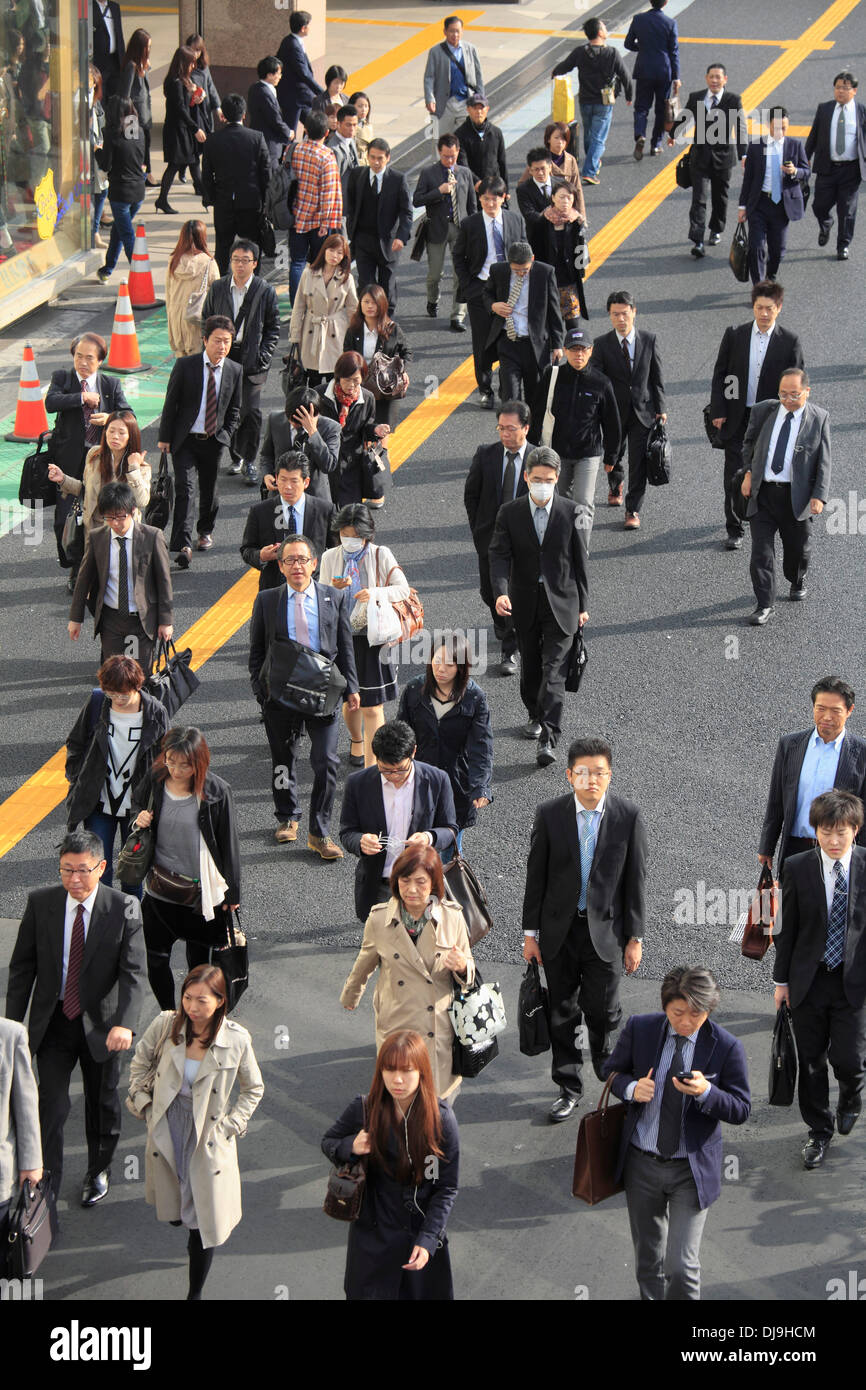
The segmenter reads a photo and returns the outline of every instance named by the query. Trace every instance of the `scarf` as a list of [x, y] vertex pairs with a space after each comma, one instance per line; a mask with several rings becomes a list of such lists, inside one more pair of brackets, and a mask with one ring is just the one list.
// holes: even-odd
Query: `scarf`
[[339, 423], [342, 428], [345, 424], [350, 408], [360, 400], [360, 394], [356, 396], [347, 396], [339, 385], [335, 380], [334, 385], [334, 396], [339, 408]]
[[344, 549], [344, 575], [350, 579], [350, 597], [355, 600], [358, 592], [362, 587], [359, 570], [359, 566], [366, 556], [368, 552], [369, 543], [365, 543], [364, 547], [355, 554], [348, 554]]
[[399, 900], [400, 919], [402, 924], [414, 943], [430, 919], [432, 909], [432, 903], [428, 902], [420, 919], [416, 921], [408, 911], [403, 903]]

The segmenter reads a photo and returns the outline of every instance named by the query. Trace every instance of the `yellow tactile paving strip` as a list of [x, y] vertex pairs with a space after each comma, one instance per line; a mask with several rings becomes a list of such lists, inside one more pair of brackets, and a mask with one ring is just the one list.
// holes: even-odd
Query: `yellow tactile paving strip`
[[[438, 19], [418, 30], [414, 35], [365, 66], [351, 73], [346, 86], [346, 91], [361, 90], [391, 74], [399, 68], [427, 51], [442, 40], [442, 21]], [[467, 26], [484, 12], [462, 10], [457, 12]], [[365, 20], [352, 20], [347, 22], [366, 25], [372, 22]], [[388, 23], [387, 28], [401, 27]]]

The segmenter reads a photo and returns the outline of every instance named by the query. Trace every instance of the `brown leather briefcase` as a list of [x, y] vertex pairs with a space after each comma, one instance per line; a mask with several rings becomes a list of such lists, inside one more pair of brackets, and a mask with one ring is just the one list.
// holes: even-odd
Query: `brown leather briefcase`
[[614, 1072], [607, 1080], [595, 1111], [583, 1115], [578, 1132], [573, 1176], [572, 1195], [594, 1205], [624, 1190], [623, 1181], [614, 1179], [627, 1109], [626, 1102], [609, 1103]]

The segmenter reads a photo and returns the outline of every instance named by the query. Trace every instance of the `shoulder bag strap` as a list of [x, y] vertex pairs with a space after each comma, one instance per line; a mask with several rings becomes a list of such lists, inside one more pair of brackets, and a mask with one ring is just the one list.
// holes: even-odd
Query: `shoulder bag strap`
[[558, 363], [552, 367], [541, 434], [541, 441], [544, 446], [551, 447], [551, 443], [555, 421], [552, 411], [552, 404], [560, 366]]

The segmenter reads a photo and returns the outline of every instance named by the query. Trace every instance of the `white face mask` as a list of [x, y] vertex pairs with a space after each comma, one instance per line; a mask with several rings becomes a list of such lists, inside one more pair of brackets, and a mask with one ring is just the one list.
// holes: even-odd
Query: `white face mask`
[[347, 554], [354, 554], [360, 552], [363, 548], [366, 542], [362, 539], [358, 538], [345, 537], [341, 536], [341, 543], [342, 547]]
[[537, 482], [530, 485], [529, 491], [533, 501], [536, 505], [543, 506], [547, 504], [553, 496], [555, 488], [555, 484], [548, 482]]

